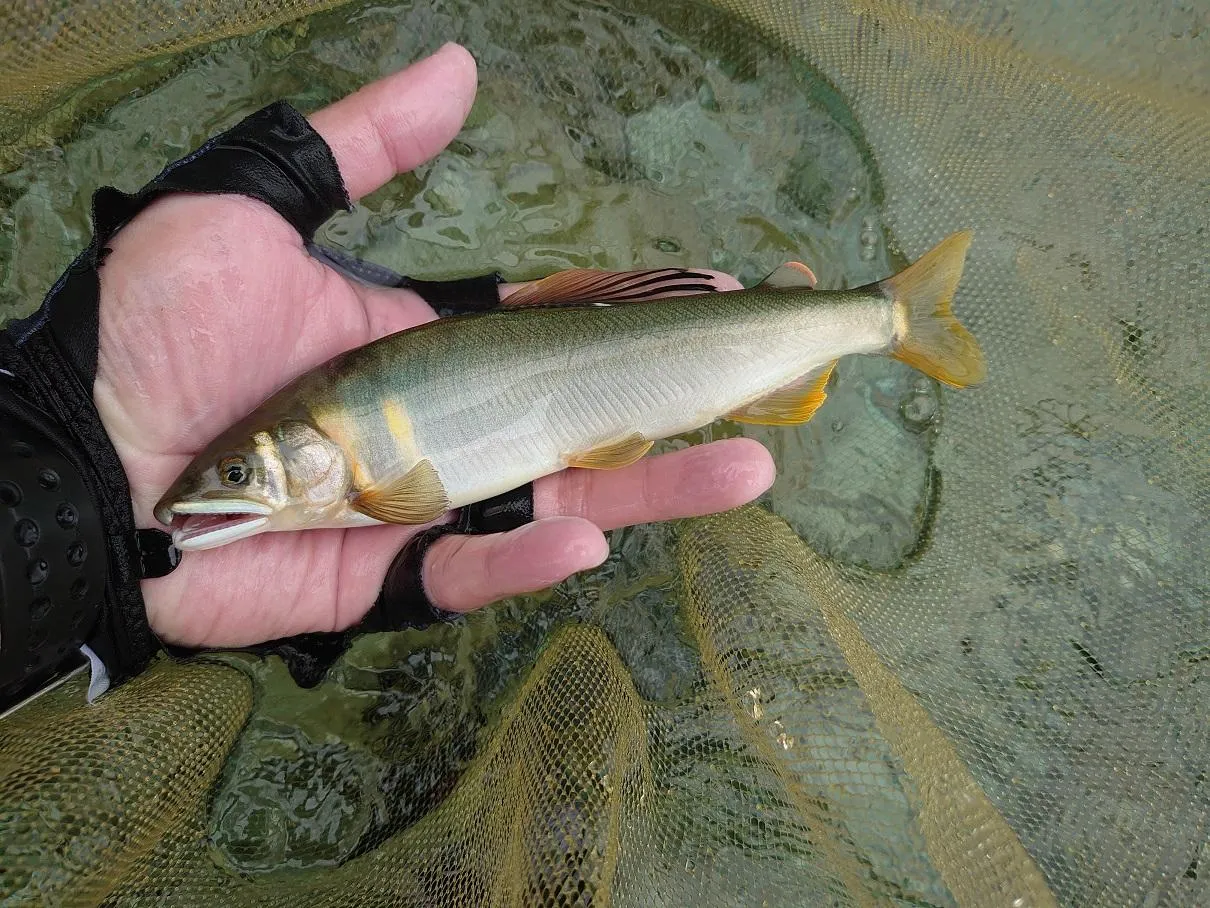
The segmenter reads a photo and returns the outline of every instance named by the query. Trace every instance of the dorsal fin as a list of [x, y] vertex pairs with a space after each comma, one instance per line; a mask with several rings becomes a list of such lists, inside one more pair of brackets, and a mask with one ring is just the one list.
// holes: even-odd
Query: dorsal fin
[[811, 372], [736, 411], [728, 414], [727, 418], [743, 423], [766, 425], [796, 425], [808, 422], [826, 399], [825, 387], [836, 365], [835, 360], [819, 371]]
[[624, 272], [615, 272], [587, 269], [572, 269], [559, 272], [525, 286], [506, 297], [501, 304], [506, 308], [568, 304], [615, 304], [644, 302], [657, 297], [710, 293], [717, 290], [710, 275], [684, 269], [667, 268]]
[[809, 267], [799, 262], [792, 262], [781, 265], [763, 280], [758, 287], [772, 289], [814, 289], [817, 283], [817, 278]]

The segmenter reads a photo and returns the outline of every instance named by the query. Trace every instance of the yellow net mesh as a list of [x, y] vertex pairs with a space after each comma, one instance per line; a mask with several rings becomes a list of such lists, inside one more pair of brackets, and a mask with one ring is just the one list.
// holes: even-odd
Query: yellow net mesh
[[[9, 3], [0, 8], [0, 72], [6, 75], [0, 90], [0, 149], [7, 151], [0, 163], [12, 156], [14, 144], [26, 144], [54, 135], [66, 120], [101, 107], [128, 87], [131, 65], [151, 60], [164, 60], [208, 42], [283, 23], [305, 14], [340, 5], [348, 0], [249, 0], [240, 4], [207, 0], [79, 0], [47, 0], [43, 2]], [[67, 110], [55, 110], [54, 105], [91, 80], [101, 80], [90, 93], [74, 97]], [[148, 79], [153, 71], [143, 70], [138, 78]]]
[[[409, 805], [369, 804], [364, 836], [300, 870], [214, 847], [213, 817], [250, 756], [238, 741], [266, 675], [241, 664], [161, 665], [94, 708], [74, 707], [68, 687], [0, 727], [0, 894], [11, 898], [131, 904], [874, 905], [1190, 905], [1210, 903], [1210, 713], [1203, 688], [1209, 657], [1210, 384], [1206, 380], [1210, 269], [1206, 23], [1167, 6], [1000, 12], [978, 3], [716, 0], [734, 19], [779, 45], [830, 80], [857, 120], [881, 180], [884, 223], [910, 259], [956, 228], [976, 235], [955, 307], [988, 351], [990, 383], [976, 392], [944, 394], [932, 441], [926, 540], [893, 568], [830, 555], [802, 511], [811, 469], [782, 472], [768, 504], [679, 525], [671, 573], [691, 681], [660, 699], [642, 695], [606, 616], [611, 598], [643, 599], [646, 587], [612, 586], [593, 623], [521, 619], [537, 657], [515, 689], [478, 690], [433, 668], [440, 693], [418, 701], [436, 734], [366, 742], [410, 781]], [[338, 3], [128, 3], [26, 4], [0, 9], [0, 135], [10, 156], [78, 115], [79, 85], [145, 60]], [[314, 762], [317, 812], [342, 781], [367, 772], [336, 734]], [[1079, 52], [1034, 15], [1117, 29], [1117, 51]], [[791, 432], [753, 430], [786, 464], [802, 441]], [[423, 651], [422, 635], [408, 635], [393, 657], [403, 666]], [[474, 624], [464, 644], [490, 665], [492, 649], [477, 632]], [[298, 764], [301, 745], [281, 733], [282, 766]], [[1148, 48], [1164, 50], [1171, 65], [1147, 60]]]
[[6, 722], [0, 745], [0, 777], [3, 787], [3, 863], [0, 870], [4, 896], [57, 903], [101, 901], [123, 877], [133, 873], [166, 834], [179, 829], [198, 813], [252, 707], [252, 689], [246, 677], [227, 667], [202, 665], [166, 666], [160, 663], [92, 708], [80, 704], [80, 690], [65, 686], [42, 699], [36, 712], [18, 712]]

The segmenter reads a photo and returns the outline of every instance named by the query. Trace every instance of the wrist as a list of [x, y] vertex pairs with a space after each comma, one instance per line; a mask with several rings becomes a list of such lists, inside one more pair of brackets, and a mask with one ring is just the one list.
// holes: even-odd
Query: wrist
[[[112, 681], [121, 682], [143, 668], [158, 648], [146, 622], [130, 616], [143, 614], [138, 582], [144, 574], [171, 568], [170, 549], [154, 536], [135, 530], [124, 473], [105, 475], [100, 465], [108, 462], [96, 439], [101, 424], [95, 411], [73, 394], [69, 382], [56, 383], [53, 401], [43, 385], [48, 375], [61, 374], [48, 362], [42, 370], [35, 369], [28, 353], [0, 335], [0, 607], [0, 711], [91, 663], [90, 697], [100, 694]], [[47, 344], [33, 359], [53, 358], [53, 345]], [[167, 559], [163, 564], [153, 566], [157, 550]]]

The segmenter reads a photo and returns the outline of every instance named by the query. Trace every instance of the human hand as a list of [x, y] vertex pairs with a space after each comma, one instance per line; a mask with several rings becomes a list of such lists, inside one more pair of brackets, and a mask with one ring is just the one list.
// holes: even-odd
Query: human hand
[[[99, 360], [94, 392], [97, 407], [129, 479], [138, 527], [158, 526], [151, 511], [162, 492], [208, 441], [290, 379], [345, 350], [437, 317], [434, 311], [412, 291], [362, 287], [310, 257], [299, 234], [269, 206], [243, 195], [170, 195], [153, 203], [114, 237], [101, 276]], [[509, 533], [480, 536], [446, 535], [431, 545], [423, 569], [424, 587], [437, 607], [461, 613], [512, 595], [544, 589], [604, 561], [609, 549], [602, 530], [726, 510], [756, 498], [773, 482], [774, 468], [768, 452], [754, 440], [731, 439], [646, 459], [618, 471], [565, 470], [534, 483], [534, 522]], [[373, 604], [394, 556], [423, 527], [377, 526], [263, 534], [220, 548], [188, 553], [173, 574], [142, 583], [149, 623], [162, 640], [186, 646], [242, 646], [304, 632], [342, 630], [358, 622]], [[449, 44], [433, 55], [313, 114], [309, 121], [331, 148], [351, 197], [356, 199], [439, 153], [460, 129], [476, 94], [475, 62], [463, 48]], [[740, 287], [732, 277], [709, 272], [720, 291]]]

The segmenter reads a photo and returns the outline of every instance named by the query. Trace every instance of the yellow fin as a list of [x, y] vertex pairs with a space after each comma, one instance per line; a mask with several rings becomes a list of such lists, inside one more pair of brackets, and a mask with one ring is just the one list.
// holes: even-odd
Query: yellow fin
[[637, 432], [622, 439], [566, 458], [567, 466], [590, 469], [618, 469], [637, 462], [650, 450], [654, 442], [645, 439]]
[[970, 231], [962, 231], [951, 235], [899, 274], [880, 282], [880, 286], [893, 301], [895, 331], [891, 352], [893, 357], [946, 384], [956, 387], [964, 387], [982, 382], [986, 375], [986, 363], [977, 341], [951, 314], [952, 299], [961, 278], [972, 235]]
[[796, 425], [808, 422], [827, 398], [825, 388], [838, 361], [833, 361], [821, 371], [814, 371], [726, 416], [736, 422], [764, 425]]
[[599, 303], [604, 304], [638, 303], [661, 297], [708, 293], [717, 291], [711, 275], [680, 268], [667, 268], [624, 272], [614, 272], [585, 269], [574, 269], [562, 271], [522, 287], [504, 298], [502, 305], [507, 308], [526, 306]]
[[378, 521], [395, 524], [422, 524], [438, 518], [449, 509], [449, 501], [436, 470], [428, 460], [422, 460], [403, 476], [393, 481], [370, 486], [361, 491], [351, 502], [351, 508]]
[[790, 262], [779, 267], [764, 279], [758, 287], [762, 288], [783, 289], [814, 289], [817, 283], [817, 278], [811, 269], [804, 264], [797, 262]]

